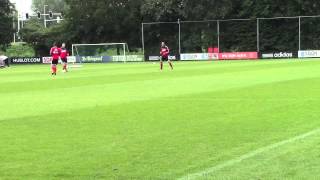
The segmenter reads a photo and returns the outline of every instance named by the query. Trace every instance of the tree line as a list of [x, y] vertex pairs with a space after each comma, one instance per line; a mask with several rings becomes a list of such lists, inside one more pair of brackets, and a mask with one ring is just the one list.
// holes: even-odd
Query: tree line
[[[48, 4], [50, 9], [57, 12], [63, 11], [65, 20], [61, 24], [51, 23], [48, 28], [44, 28], [42, 21], [34, 18], [27, 22], [21, 33], [22, 39], [34, 47], [38, 55], [44, 55], [54, 41], [72, 43], [127, 42], [133, 51], [141, 47], [141, 22], [175, 21], [179, 20], [184, 21], [218, 19], [229, 19], [246, 18], [253, 19], [258, 17], [299, 16], [316, 15], [320, 14], [320, 1], [315, 0], [301, 1], [303, 0], [282, 1], [260, 0], [261, 1], [244, 0], [240, 1], [236, 0], [169, 0], [165, 1], [153, 0], [92, 0], [88, 1], [78, 0], [33, 0], [33, 7], [35, 11], [42, 11], [43, 4]], [[298, 25], [297, 19], [281, 19], [279, 20], [264, 20], [260, 22], [261, 40], [261, 51], [292, 51], [298, 49], [298, 41], [297, 37]], [[256, 21], [235, 21], [221, 22], [220, 29], [221, 51], [251, 51], [256, 50]], [[194, 52], [205, 51], [207, 47], [217, 46], [217, 23], [213, 22], [204, 23], [181, 23], [182, 52]], [[177, 51], [178, 29], [177, 23], [145, 26], [145, 39], [146, 45], [152, 53], [157, 49], [160, 41], [168, 41], [176, 52]], [[313, 48], [320, 49], [320, 18], [303, 18], [302, 23], [302, 40], [304, 49]], [[8, 38], [12, 31], [10, 19], [10, 8], [0, 8], [0, 18], [5, 18], [5, 20], [0, 19], [1, 24], [7, 22], [6, 25], [0, 25], [0, 44], [8, 44]], [[6, 7], [9, 5], [1, 3], [0, 6]]]
[[0, 0], [0, 51], [2, 51], [6, 49], [11, 41], [12, 41], [14, 30], [15, 27], [13, 26], [14, 16], [13, 17], [14, 11], [14, 5], [8, 0]]

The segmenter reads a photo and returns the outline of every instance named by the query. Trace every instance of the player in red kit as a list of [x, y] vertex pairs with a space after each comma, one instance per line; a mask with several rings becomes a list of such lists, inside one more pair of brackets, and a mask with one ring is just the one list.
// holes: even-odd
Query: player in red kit
[[51, 62], [52, 75], [56, 75], [57, 71], [57, 67], [61, 52], [61, 49], [57, 47], [57, 45], [55, 42], [54, 44], [50, 51], [50, 55], [52, 56], [52, 64]]
[[61, 52], [60, 57], [62, 61], [63, 66], [63, 70], [64, 72], [68, 72], [67, 66], [68, 64], [67, 58], [69, 55], [67, 48], [66, 50], [66, 45], [64, 42], [61, 47]]
[[173, 71], [173, 65], [171, 61], [169, 59], [170, 50], [169, 49], [163, 41], [161, 44], [160, 56], [161, 54], [160, 65], [160, 69], [163, 70], [163, 61], [167, 61]]

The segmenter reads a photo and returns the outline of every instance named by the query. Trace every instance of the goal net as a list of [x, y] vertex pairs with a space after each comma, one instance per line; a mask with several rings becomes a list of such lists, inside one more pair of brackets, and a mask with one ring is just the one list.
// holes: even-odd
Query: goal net
[[73, 44], [72, 47], [72, 54], [77, 57], [77, 62], [80, 63], [94, 63], [114, 61], [121, 62], [126, 62], [127, 60], [128, 51], [128, 47], [127, 43], [101, 43], [99, 44]]

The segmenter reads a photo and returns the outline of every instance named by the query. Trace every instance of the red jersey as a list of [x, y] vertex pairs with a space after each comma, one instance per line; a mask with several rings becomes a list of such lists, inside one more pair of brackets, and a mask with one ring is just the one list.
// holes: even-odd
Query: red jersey
[[56, 47], [52, 47], [50, 51], [50, 55], [51, 55], [53, 60], [58, 60], [60, 56], [61, 52], [61, 49], [55, 46]]
[[66, 59], [69, 55], [68, 50], [65, 48], [61, 48], [61, 54], [60, 55], [61, 59]]
[[162, 47], [161, 48], [160, 55], [165, 58], [167, 58], [169, 55], [170, 51], [168, 47], [166, 46]]

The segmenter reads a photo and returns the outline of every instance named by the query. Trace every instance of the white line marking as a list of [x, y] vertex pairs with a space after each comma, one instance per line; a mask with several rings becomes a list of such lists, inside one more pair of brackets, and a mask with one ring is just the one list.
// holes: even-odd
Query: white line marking
[[197, 179], [202, 177], [206, 177], [213, 173], [214, 172], [230, 166], [232, 166], [245, 160], [253, 157], [257, 155], [277, 148], [294, 142], [300, 140], [304, 139], [313, 135], [320, 133], [320, 128], [314, 130], [301, 135], [296, 136], [292, 138], [267, 146], [258, 149], [250, 152], [239, 157], [234, 159], [229, 160], [220, 164], [216, 166], [214, 166], [203, 171], [191, 174], [189, 174], [178, 179], [181, 180], [190, 180]]

